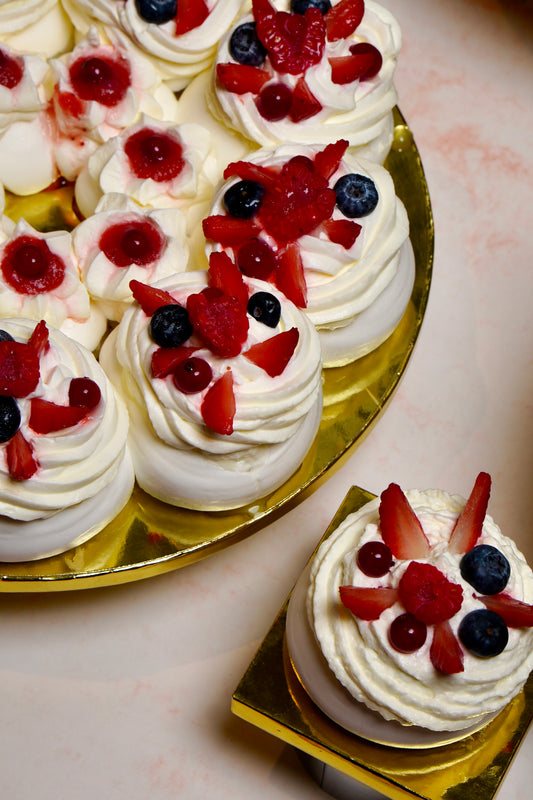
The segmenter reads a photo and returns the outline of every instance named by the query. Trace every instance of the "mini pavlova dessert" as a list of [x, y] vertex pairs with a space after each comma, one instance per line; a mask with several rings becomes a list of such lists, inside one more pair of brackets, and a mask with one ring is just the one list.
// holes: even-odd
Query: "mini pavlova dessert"
[[134, 484], [133, 468], [127, 446], [128, 413], [93, 355], [73, 340], [44, 323], [12, 318], [0, 320], [0, 561], [33, 560], [62, 552], [90, 538], [105, 526], [126, 504]]
[[400, 322], [410, 299], [415, 275], [414, 255], [409, 238], [409, 222], [405, 208], [397, 196], [391, 176], [382, 166], [350, 155], [346, 139], [323, 147], [287, 145], [257, 151], [247, 160], [229, 164], [224, 173], [225, 181], [215, 191], [210, 215], [202, 222], [208, 251], [223, 249], [230, 253], [244, 275], [270, 281], [304, 311], [319, 332], [324, 367], [343, 365], [365, 355], [384, 341]]
[[187, 85], [192, 78], [212, 63], [219, 38], [230, 27], [240, 10], [243, 0], [124, 0], [120, 2], [105, 0], [61, 0], [77, 30], [85, 33], [90, 25], [95, 24], [112, 41], [120, 41], [122, 45], [139, 52], [152, 63], [172, 90], [177, 91]]
[[132, 290], [137, 303], [125, 313], [118, 327], [105, 341], [99, 357], [104, 369], [126, 401], [131, 416], [130, 445], [138, 483], [146, 492], [172, 505], [212, 511], [231, 509], [253, 503], [282, 484], [297, 470], [314, 441], [322, 413], [320, 346], [313, 326], [285, 296], [262, 281], [246, 280], [225, 253], [212, 255], [209, 272], [196, 271], [168, 278], [152, 287], [133, 281]]
[[[397, 57], [401, 47], [401, 34], [397, 22], [387, 10], [370, 0], [322, 0], [318, 2], [307, 0], [252, 0], [252, 13], [246, 13], [221, 41], [217, 53], [207, 102], [213, 117], [249, 141], [252, 146], [273, 146], [285, 142], [304, 144], [325, 144], [343, 138], [364, 157], [383, 163], [390, 148], [393, 134], [392, 110], [398, 100], [393, 81]], [[194, 82], [188, 91], [194, 92]]]
[[72, 243], [75, 259], [83, 282], [89, 293], [92, 302], [110, 320], [118, 322], [133, 299], [129, 284], [131, 280], [152, 283], [172, 274], [187, 270], [188, 250], [185, 233], [186, 221], [185, 215], [178, 208], [160, 208], [142, 207], [125, 195], [112, 192], [103, 196], [93, 215], [80, 223], [72, 232]]
[[[346, 518], [321, 545], [311, 563], [307, 581], [307, 616], [316, 646], [327, 663], [329, 677], [345, 694], [339, 710], [343, 726], [350, 728], [349, 715], [359, 708], [371, 709], [386, 720], [435, 732], [470, 731], [498, 713], [520, 692], [533, 666], [533, 573], [520, 552], [486, 512], [491, 482], [487, 473], [480, 473], [468, 500], [436, 490], [403, 492], [397, 484], [391, 484], [380, 496]], [[311, 681], [303, 685], [328, 716], [332, 711], [317, 699], [322, 689]], [[293, 645], [291, 656], [298, 658]]]
[[41, 233], [22, 218], [8, 232], [0, 231], [0, 317], [18, 316], [37, 321], [42, 319], [91, 350], [96, 349], [106, 329], [106, 317], [91, 301], [87, 290], [81, 280], [72, 248], [71, 232], [63, 230]]

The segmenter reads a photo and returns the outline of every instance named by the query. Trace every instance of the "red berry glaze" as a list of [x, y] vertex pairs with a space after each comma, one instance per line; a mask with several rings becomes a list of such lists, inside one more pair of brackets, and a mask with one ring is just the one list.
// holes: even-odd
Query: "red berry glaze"
[[70, 67], [69, 72], [72, 85], [78, 96], [85, 101], [95, 101], [107, 107], [114, 107], [123, 100], [131, 83], [131, 75], [129, 63], [126, 58], [120, 58], [114, 59], [110, 57], [97, 55], [89, 57], [83, 56], [75, 61]]
[[164, 182], [173, 180], [181, 173], [185, 165], [182, 145], [176, 136], [169, 132], [163, 132], [148, 128], [142, 128], [127, 139], [124, 145], [124, 149], [132, 170], [137, 177], [143, 179], [151, 179], [157, 182]]
[[165, 239], [159, 227], [154, 223], [145, 219], [139, 219], [113, 225], [106, 229], [100, 238], [99, 246], [109, 261], [118, 267], [127, 267], [133, 264], [145, 266], [159, 259], [164, 249]]
[[4, 50], [0, 49], [0, 85], [1, 85], [10, 90], [16, 87], [22, 79], [23, 73], [23, 66], [20, 59], [14, 58], [9, 55]]
[[391, 645], [397, 652], [408, 654], [414, 652], [422, 647], [425, 642], [427, 635], [427, 628], [425, 623], [417, 619], [411, 613], [404, 613], [395, 618], [390, 626], [388, 638]]
[[177, 389], [185, 394], [194, 394], [202, 391], [211, 383], [212, 377], [212, 370], [209, 364], [203, 359], [196, 357], [192, 357], [181, 361], [177, 364], [173, 374], [173, 381]]
[[446, 578], [442, 572], [433, 565], [411, 561], [408, 565], [399, 583], [399, 597], [406, 610], [419, 620], [427, 624], [435, 624], [451, 618], [458, 612], [462, 605], [463, 591], [461, 585], [453, 583]]
[[99, 404], [101, 397], [101, 392], [97, 383], [91, 379], [86, 377], [71, 378], [68, 395], [69, 399], [69, 405], [86, 409], [93, 409]]
[[380, 577], [386, 574], [392, 565], [393, 561], [392, 554], [389, 547], [380, 541], [370, 541], [361, 546], [357, 554], [356, 561], [358, 568], [366, 575], [370, 577]]
[[30, 235], [24, 234], [6, 243], [4, 249], [0, 267], [4, 279], [8, 285], [20, 294], [34, 295], [55, 290], [61, 285], [65, 272], [65, 265], [62, 259], [51, 251], [45, 240]]

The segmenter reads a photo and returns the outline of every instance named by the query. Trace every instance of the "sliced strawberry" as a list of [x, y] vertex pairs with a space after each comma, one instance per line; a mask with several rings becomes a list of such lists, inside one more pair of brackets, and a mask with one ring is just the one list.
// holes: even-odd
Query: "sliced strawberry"
[[200, 26], [209, 15], [209, 9], [204, 0], [179, 0], [175, 20], [175, 36], [181, 35]]
[[339, 587], [340, 599], [344, 606], [356, 616], [363, 620], [371, 621], [378, 619], [382, 612], [393, 605], [398, 599], [398, 593], [396, 588], [390, 587], [380, 587], [374, 588], [345, 585]]
[[328, 237], [333, 242], [339, 244], [348, 250], [353, 246], [359, 235], [362, 229], [361, 225], [351, 220], [335, 220], [331, 219], [324, 222], [322, 226]]
[[265, 341], [254, 345], [247, 351], [243, 354], [246, 358], [264, 370], [269, 376], [274, 377], [282, 374], [291, 358], [297, 345], [299, 338], [299, 333], [297, 328], [292, 328], [276, 335]]
[[231, 370], [227, 370], [208, 390], [202, 403], [201, 410], [202, 416], [206, 425], [216, 433], [224, 435], [229, 435], [233, 433], [233, 422], [236, 408], [233, 387], [233, 378]]
[[440, 672], [447, 675], [456, 674], [464, 671], [464, 665], [463, 652], [459, 643], [453, 632], [449, 622], [446, 620], [435, 625], [433, 633], [433, 637], [430, 649], [430, 659], [435, 669]]
[[33, 332], [28, 341], [28, 345], [32, 348], [38, 357], [49, 349], [49, 334], [47, 326], [44, 320], [40, 320], [35, 327]]
[[165, 305], [176, 304], [175, 298], [168, 292], [148, 285], [135, 280], [131, 280], [129, 286], [132, 292], [134, 298], [147, 316], [152, 316], [157, 309]]
[[340, 2], [332, 6], [325, 16], [328, 41], [335, 41], [349, 37], [356, 29], [362, 21], [364, 14], [364, 0], [340, 0]]
[[151, 364], [152, 376], [156, 378], [164, 378], [173, 373], [177, 365], [183, 361], [191, 357], [198, 349], [198, 347], [184, 346], [179, 347], [163, 348], [157, 348], [152, 355]]
[[225, 169], [223, 175], [224, 179], [226, 180], [232, 177], [238, 177], [242, 180], [250, 180], [258, 182], [264, 186], [273, 188], [276, 184], [279, 174], [279, 170], [271, 167], [267, 167], [249, 162], [241, 161], [231, 162]]
[[22, 398], [34, 391], [40, 378], [39, 356], [33, 347], [25, 343], [8, 340], [0, 341], [0, 395]]
[[505, 593], [499, 593], [499, 594], [487, 596], [475, 596], [489, 609], [499, 614], [509, 628], [533, 627], [533, 605], [517, 600]]
[[227, 91], [240, 95], [248, 93], [258, 94], [265, 83], [272, 78], [269, 72], [258, 67], [246, 65], [229, 63], [219, 63], [216, 67], [216, 72], [218, 80]]
[[31, 398], [31, 408], [29, 422], [29, 427], [38, 434], [47, 434], [75, 426], [77, 424], [86, 417], [88, 408], [72, 406], [64, 406], [39, 398]]
[[39, 464], [33, 454], [33, 447], [31, 443], [27, 442], [23, 435], [19, 429], [7, 444], [6, 450], [7, 464], [9, 473], [12, 479], [21, 481], [29, 479], [37, 471]]
[[278, 289], [299, 308], [305, 308], [307, 305], [307, 288], [306, 284], [303, 264], [297, 243], [290, 243], [285, 250], [279, 253], [278, 263], [274, 272], [273, 280]]
[[387, 489], [382, 492], [379, 510], [381, 534], [383, 539], [395, 556], [400, 559], [426, 558], [430, 552], [430, 546], [420, 523], [401, 488], [397, 484], [391, 483]]
[[209, 258], [209, 280], [210, 286], [218, 288], [226, 295], [235, 297], [245, 308], [247, 306], [249, 295], [248, 288], [244, 282], [242, 273], [226, 252], [213, 252]]
[[326, 23], [320, 11], [314, 7], [309, 7], [304, 14], [292, 14], [275, 10], [269, 0], [252, 0], [252, 4], [258, 37], [269, 53], [269, 57], [276, 71], [296, 75], [303, 73], [309, 67], [320, 62], [324, 49], [326, 37]]
[[190, 320], [197, 335], [212, 352], [221, 357], [233, 357], [239, 354], [247, 337], [249, 324], [246, 308], [236, 298], [225, 295], [214, 287], [210, 287], [209, 291], [191, 295], [187, 298], [187, 308]]
[[463, 593], [462, 587], [449, 581], [439, 569], [430, 564], [411, 561], [401, 578], [398, 587], [400, 599], [406, 610], [420, 621], [428, 625], [442, 622], [451, 618], [458, 612], [462, 605]]
[[327, 180], [336, 172], [349, 145], [349, 141], [341, 139], [334, 143], [328, 144], [323, 150], [318, 152], [314, 158], [314, 163], [315, 171], [321, 175]]
[[350, 56], [333, 57], [328, 59], [331, 69], [331, 78], [333, 83], [339, 85], [344, 85], [352, 82], [356, 80], [362, 80], [369, 79], [377, 74], [381, 68], [382, 64], [382, 57], [379, 51], [372, 45], [368, 43], [361, 43], [350, 48]]
[[293, 90], [291, 108], [289, 114], [290, 119], [296, 123], [314, 116], [322, 110], [322, 105], [312, 93], [303, 77], [300, 77], [297, 82]]
[[225, 247], [236, 247], [257, 236], [261, 229], [256, 221], [234, 218], [224, 215], [213, 215], [204, 219], [202, 222], [203, 231], [206, 238], [218, 243]]
[[462, 554], [470, 550], [476, 543], [481, 534], [490, 496], [491, 484], [491, 476], [482, 471], [477, 477], [471, 493], [460, 515], [456, 521], [450, 537], [449, 546], [449, 552], [457, 554]]

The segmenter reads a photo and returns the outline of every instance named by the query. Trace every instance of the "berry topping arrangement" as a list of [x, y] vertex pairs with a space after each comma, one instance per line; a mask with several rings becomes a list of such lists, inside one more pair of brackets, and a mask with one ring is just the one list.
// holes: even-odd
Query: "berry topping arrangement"
[[240, 178], [224, 192], [223, 204], [227, 214], [215, 214], [203, 219], [203, 228], [206, 238], [232, 251], [236, 265], [244, 275], [271, 281], [301, 309], [307, 306], [307, 287], [298, 239], [311, 235], [324, 239], [349, 250], [355, 244], [362, 227], [353, 218], [366, 216], [374, 210], [378, 197], [374, 182], [365, 176], [349, 173], [339, 178], [330, 186], [331, 179], [338, 171], [349, 142], [340, 139], [316, 153], [313, 159], [306, 156], [294, 156], [278, 167], [263, 166], [249, 162], [230, 163], [224, 172], [224, 179]]
[[[370, 623], [380, 617], [386, 609], [398, 604], [404, 609], [391, 620], [388, 635], [391, 646], [399, 653], [410, 654], [419, 650], [431, 635], [429, 655], [433, 667], [440, 673], [450, 675], [464, 671], [464, 649], [476, 656], [484, 658], [497, 656], [504, 650], [508, 640], [508, 629], [514, 627], [531, 627], [533, 623], [533, 606], [515, 599], [504, 591], [510, 579], [511, 571], [508, 559], [494, 546], [479, 542], [489, 500], [491, 480], [487, 473], [480, 473], [469, 497], [450, 534], [448, 550], [453, 556], [464, 581], [462, 585], [448, 577], [431, 559], [438, 560], [420, 522], [400, 487], [392, 483], [381, 495], [379, 510], [379, 532], [382, 538], [364, 543], [356, 553], [356, 565], [363, 575], [375, 579], [378, 585], [364, 586], [345, 585], [339, 587], [341, 603], [355, 616]], [[473, 597], [480, 601], [479, 607], [460, 617], [465, 593], [471, 588]], [[400, 580], [388, 580], [394, 567]]]

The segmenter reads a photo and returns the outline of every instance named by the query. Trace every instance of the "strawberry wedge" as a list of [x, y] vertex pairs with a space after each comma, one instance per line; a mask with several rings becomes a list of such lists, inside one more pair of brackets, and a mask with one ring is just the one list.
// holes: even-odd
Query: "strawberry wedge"
[[433, 638], [430, 649], [430, 659], [435, 669], [440, 672], [447, 675], [456, 674], [464, 671], [464, 666], [463, 653], [460, 645], [454, 634], [449, 622], [445, 620], [434, 626]]
[[382, 492], [379, 511], [381, 534], [384, 541], [388, 546], [395, 557], [402, 559], [428, 558], [430, 551], [430, 546], [420, 523], [400, 486], [392, 482], [387, 489]]
[[455, 524], [450, 537], [449, 552], [457, 554], [463, 554], [470, 550], [476, 543], [481, 534], [490, 495], [491, 483], [491, 476], [482, 471], [477, 477], [471, 493], [462, 511]]
[[6, 454], [8, 470], [11, 478], [18, 481], [29, 480], [39, 467], [39, 464], [33, 453], [33, 445], [26, 440], [19, 429], [7, 444]]
[[233, 422], [236, 408], [233, 387], [233, 376], [229, 369], [219, 378], [215, 382], [208, 390], [201, 407], [202, 416], [206, 425], [214, 432], [223, 435], [231, 435], [233, 432]]
[[529, 627], [533, 627], [533, 605], [514, 599], [510, 595], [503, 593], [487, 596], [476, 596], [488, 609], [497, 613], [502, 617], [507, 626], [512, 628]]
[[244, 282], [242, 273], [226, 252], [212, 252], [209, 258], [209, 285], [219, 289], [225, 294], [235, 297], [242, 305], [246, 307], [248, 300], [248, 288]]
[[274, 336], [269, 339], [254, 345], [247, 351], [243, 353], [246, 358], [261, 368], [271, 377], [275, 377], [281, 375], [292, 357], [299, 339], [299, 332], [297, 328], [293, 327]]
[[152, 316], [157, 309], [165, 305], [174, 304], [177, 302], [170, 293], [165, 291], [148, 285], [136, 280], [131, 280], [129, 286], [134, 298], [147, 316]]
[[343, 605], [356, 616], [362, 620], [371, 621], [378, 619], [382, 612], [394, 604], [398, 598], [398, 592], [396, 588], [390, 587], [379, 587], [375, 588], [367, 587], [359, 587], [348, 585], [339, 587], [340, 598]]

